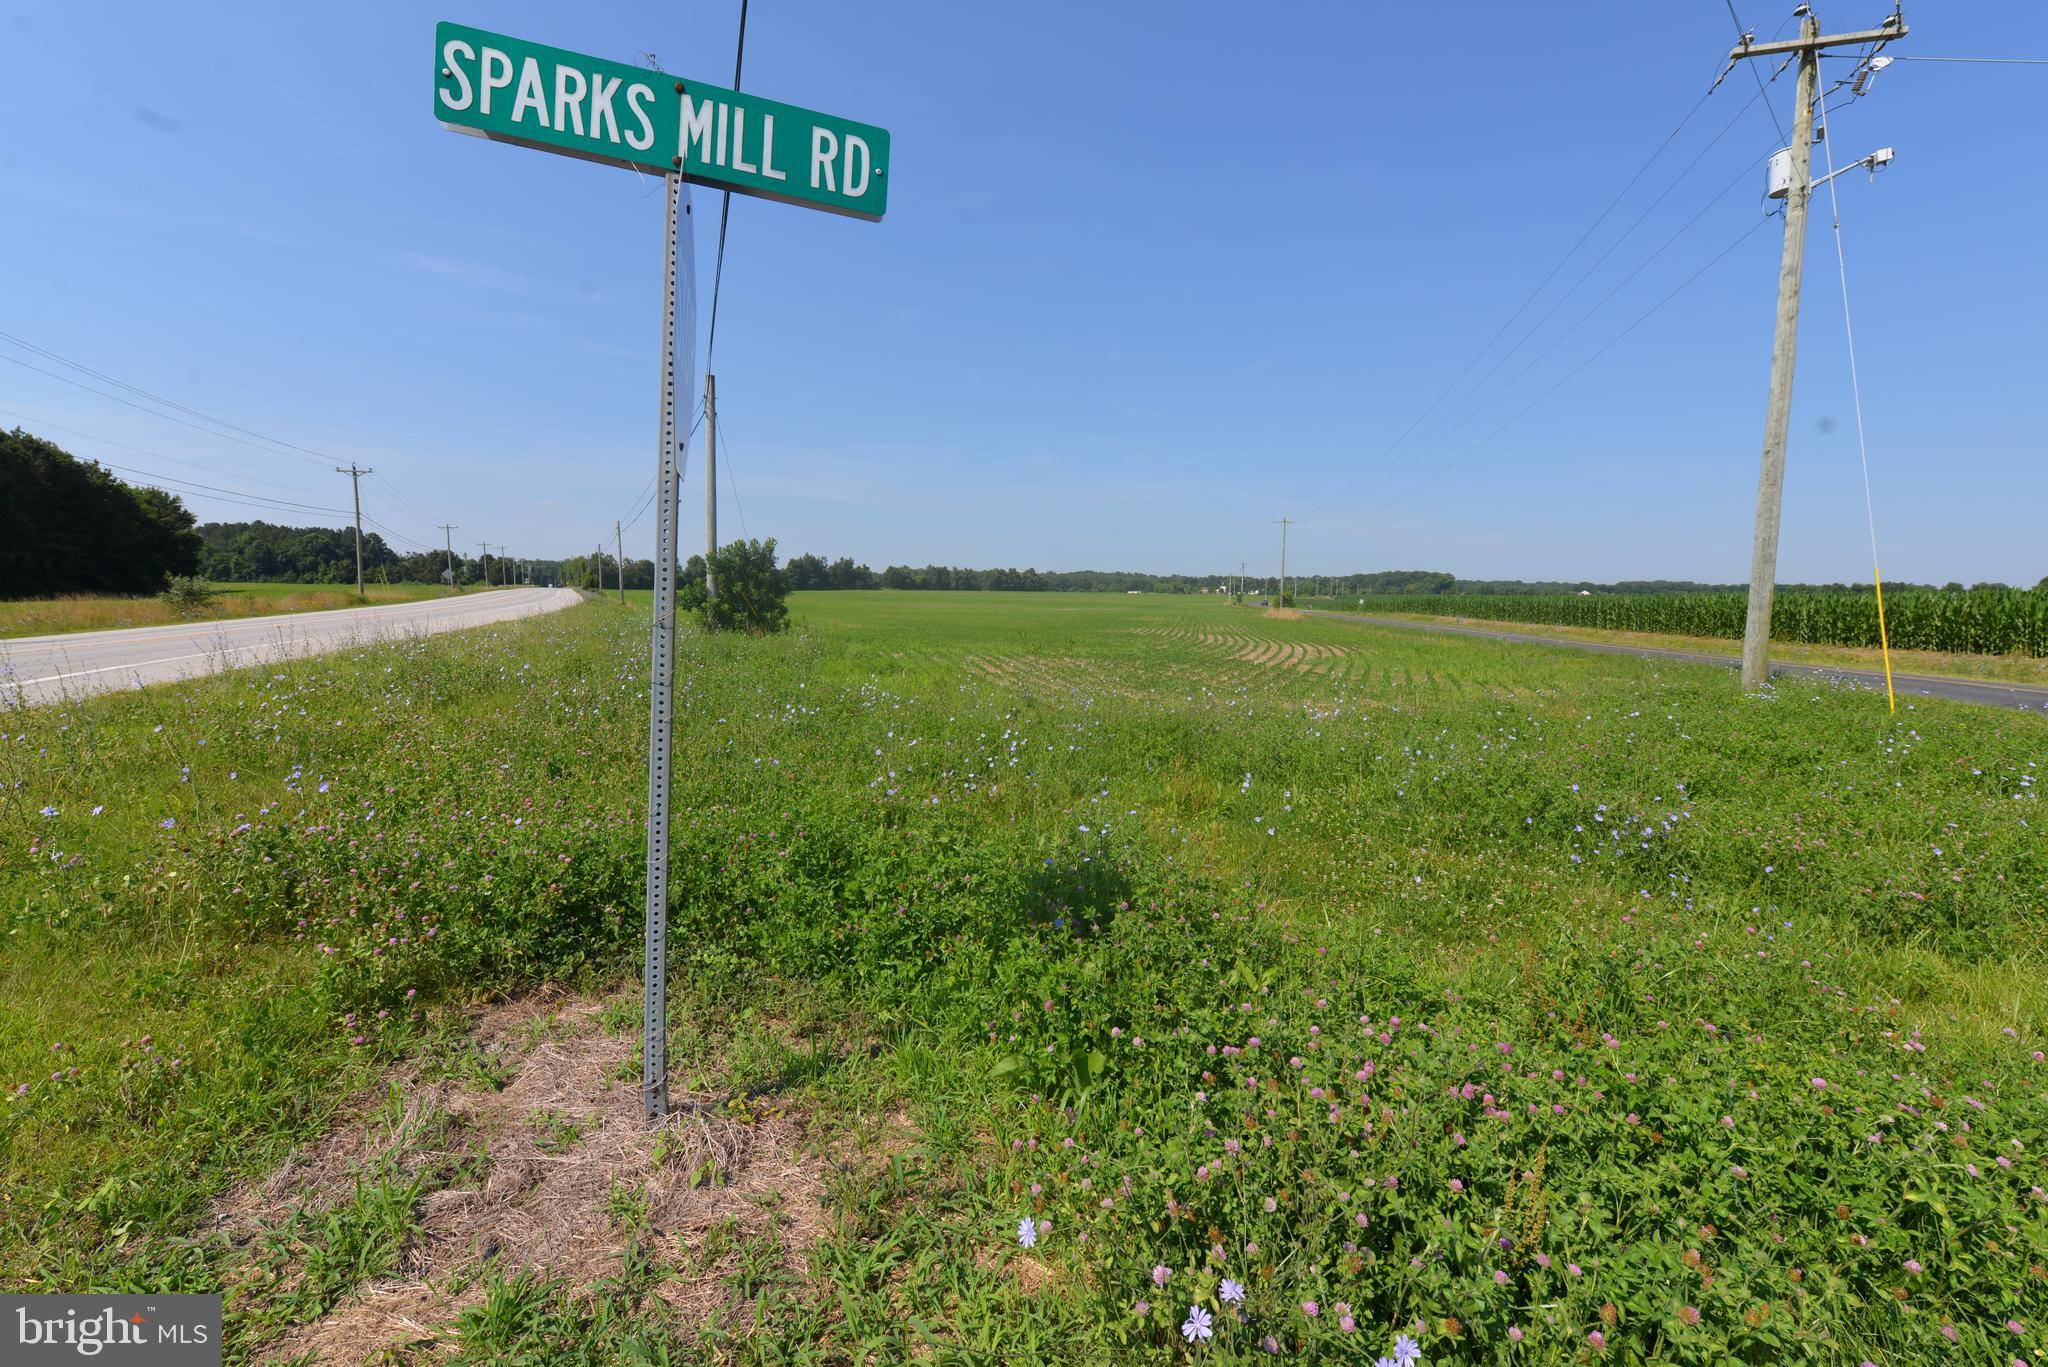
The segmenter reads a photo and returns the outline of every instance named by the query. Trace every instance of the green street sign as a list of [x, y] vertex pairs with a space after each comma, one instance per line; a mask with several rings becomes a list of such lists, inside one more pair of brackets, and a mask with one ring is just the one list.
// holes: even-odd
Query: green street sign
[[649, 70], [445, 22], [436, 26], [435, 118], [454, 131], [635, 169], [666, 173], [679, 170], [691, 182], [870, 220], [880, 220], [886, 208], [890, 134], [881, 128]]

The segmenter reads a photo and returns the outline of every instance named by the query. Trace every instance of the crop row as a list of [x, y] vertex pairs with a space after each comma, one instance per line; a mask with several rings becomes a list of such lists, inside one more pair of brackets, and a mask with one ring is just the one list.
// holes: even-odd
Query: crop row
[[[1741, 593], [1676, 593], [1652, 595], [1385, 595], [1359, 600], [1375, 610], [1608, 629], [1741, 639], [1748, 599]], [[1890, 645], [1898, 649], [2048, 657], [2048, 591], [1975, 589], [1963, 591], [1914, 591], [1887, 595], [1884, 607]], [[1772, 635], [1775, 640], [1813, 644], [1874, 647], [1880, 644], [1879, 614], [1875, 594], [1840, 592], [1780, 593], [1773, 606]]]

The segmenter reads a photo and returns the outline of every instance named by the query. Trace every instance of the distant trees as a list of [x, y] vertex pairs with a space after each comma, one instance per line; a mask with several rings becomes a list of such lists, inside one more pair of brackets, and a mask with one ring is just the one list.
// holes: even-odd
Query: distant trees
[[198, 568], [201, 546], [192, 515], [177, 497], [156, 489], [128, 485], [97, 464], [80, 461], [55, 444], [17, 428], [0, 435], [0, 597], [26, 597], [78, 593], [131, 594], [155, 593], [174, 576], [190, 575]]
[[847, 556], [828, 563], [820, 555], [806, 554], [790, 560], [785, 568], [791, 589], [798, 590], [838, 589], [867, 589], [880, 587], [879, 576], [866, 564], [857, 565]]
[[[260, 522], [206, 523], [196, 529], [203, 542], [199, 573], [214, 582], [353, 583], [355, 576], [354, 527], [298, 527]], [[430, 549], [400, 554], [379, 534], [370, 530], [363, 535], [363, 568], [366, 581], [380, 583], [443, 583], [451, 562], [447, 551]], [[561, 582], [561, 562], [521, 561], [509, 564], [494, 554], [488, 564], [476, 557], [464, 558], [459, 552], [452, 558], [456, 584], [467, 584], [502, 583], [522, 565], [532, 572], [535, 582]]]
[[[262, 582], [353, 583], [355, 576], [354, 528], [290, 527], [257, 521], [242, 523], [207, 523], [199, 529], [205, 544], [200, 571], [209, 579], [226, 582]], [[372, 531], [363, 537], [363, 566], [366, 579], [407, 579], [401, 559], [378, 534]], [[425, 583], [439, 578], [446, 556], [434, 556], [431, 569], [424, 562], [429, 558], [422, 555], [416, 571]]]

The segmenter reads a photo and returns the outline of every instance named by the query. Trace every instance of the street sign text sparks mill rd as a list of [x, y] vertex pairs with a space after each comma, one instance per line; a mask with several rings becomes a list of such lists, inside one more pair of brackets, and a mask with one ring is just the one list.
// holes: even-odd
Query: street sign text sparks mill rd
[[880, 220], [886, 208], [890, 134], [884, 129], [637, 67], [444, 22], [436, 30], [435, 117], [455, 131], [657, 173], [676, 172], [696, 183], [871, 220]]

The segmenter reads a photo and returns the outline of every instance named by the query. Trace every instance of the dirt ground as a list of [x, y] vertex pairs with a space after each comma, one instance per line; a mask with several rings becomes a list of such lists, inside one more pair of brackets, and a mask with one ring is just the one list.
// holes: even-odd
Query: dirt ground
[[[823, 1186], [831, 1164], [799, 1113], [764, 1104], [735, 1116], [723, 1110], [683, 1111], [652, 1132], [642, 1121], [637, 1074], [637, 1011], [623, 1033], [603, 1028], [606, 999], [543, 992], [480, 1014], [470, 1041], [489, 1065], [480, 1081], [423, 1078], [415, 1064], [364, 1095], [356, 1113], [263, 1180], [230, 1193], [217, 1212], [218, 1225], [238, 1240], [252, 1240], [296, 1211], [348, 1199], [360, 1174], [383, 1170], [407, 1174], [455, 1166], [463, 1177], [426, 1195], [397, 1273], [371, 1282], [320, 1318], [264, 1345], [258, 1360], [360, 1363], [392, 1348], [432, 1358], [461, 1310], [483, 1298], [476, 1273], [530, 1270], [581, 1287], [618, 1273], [629, 1241], [693, 1275], [666, 1277], [653, 1291], [687, 1323], [707, 1323], [722, 1313], [725, 1272], [741, 1236], [776, 1240], [786, 1267], [800, 1268], [804, 1250], [827, 1229]], [[645, 1222], [629, 1231], [616, 1214], [618, 1191], [631, 1192]]]

